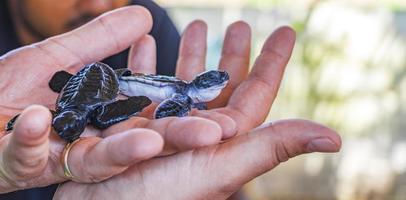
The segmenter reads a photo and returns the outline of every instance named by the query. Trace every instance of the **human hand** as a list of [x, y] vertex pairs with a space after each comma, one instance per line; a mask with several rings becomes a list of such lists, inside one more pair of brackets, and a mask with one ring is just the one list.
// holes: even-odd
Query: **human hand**
[[[110, 199], [170, 199], [225, 199], [247, 182], [263, 173], [272, 169], [280, 163], [299, 154], [319, 151], [324, 152], [334, 152], [339, 150], [341, 143], [339, 136], [332, 130], [312, 122], [301, 120], [288, 120], [275, 122], [250, 131], [243, 132], [256, 126], [264, 120], [276, 95], [284, 69], [293, 47], [294, 39], [294, 34], [290, 28], [279, 28], [265, 43], [261, 54], [257, 59], [256, 63], [248, 79], [242, 82], [243, 78], [238, 79], [233, 83], [239, 87], [234, 91], [229, 101], [227, 95], [223, 96], [221, 102], [227, 102], [227, 106], [207, 111], [196, 111], [192, 114], [209, 118], [222, 123], [223, 133], [225, 123], [218, 120], [225, 118], [233, 122], [240, 135], [230, 139], [221, 144], [170, 155], [170, 156], [154, 158], [133, 166], [123, 173], [113, 177], [99, 184], [80, 184], [72, 182], [68, 182], [60, 186], [55, 195], [55, 199], [99, 198]], [[230, 77], [237, 76], [244, 77], [247, 63], [247, 50], [250, 46], [240, 40], [249, 39], [249, 28], [243, 23], [239, 22], [230, 27], [226, 41], [233, 41], [225, 44], [235, 51], [242, 50], [241, 56], [228, 55], [229, 59], [225, 59], [223, 54], [223, 62], [234, 62], [243, 69], [237, 67]], [[202, 62], [204, 55], [190, 52], [200, 48], [191, 48], [192, 43], [184, 42], [189, 38], [197, 37], [201, 39], [202, 30], [206, 26], [199, 21], [191, 24], [183, 35], [181, 53], [187, 48], [188, 55], [180, 59], [179, 63], [193, 63], [194, 56]], [[137, 126], [138, 118], [124, 122], [130, 127]], [[241, 38], [229, 35], [233, 31], [243, 33]], [[151, 73], [146, 65], [141, 65], [144, 72]], [[242, 60], [246, 60], [245, 64], [237, 64]], [[190, 61], [181, 61], [189, 56]], [[214, 119], [213, 114], [220, 117]], [[219, 103], [213, 106], [222, 106]]]
[[137, 199], [144, 200], [155, 199], [170, 200], [174, 199], [179, 200], [199, 199], [224, 200], [236, 191], [244, 184], [258, 176], [274, 168], [280, 163], [300, 154], [314, 152], [334, 152], [340, 150], [341, 142], [339, 137], [334, 131], [313, 122], [301, 120], [282, 120], [271, 124], [267, 124], [248, 133], [233, 138], [221, 144], [180, 153], [165, 157], [151, 159], [131, 167], [124, 172], [101, 183], [91, 184], [81, 184], [70, 182], [60, 185], [53, 199], [119, 199], [123, 200], [130, 199]]
[[[217, 122], [222, 127], [222, 139], [227, 139], [239, 133], [245, 133], [264, 122], [270, 110], [272, 104], [277, 94], [284, 70], [293, 49], [295, 38], [295, 34], [293, 30], [288, 27], [282, 27], [275, 32], [266, 42], [262, 51], [249, 75], [248, 76], [250, 51], [251, 45], [251, 31], [249, 26], [243, 22], [237, 22], [232, 24], [228, 27], [224, 42], [221, 58], [219, 62], [219, 69], [227, 71], [231, 77], [229, 83], [216, 100], [209, 102], [209, 110], [193, 110], [191, 115], [209, 119]], [[202, 21], [198, 20], [191, 23], [186, 29], [183, 34], [180, 46], [176, 77], [190, 81], [199, 73], [205, 71], [205, 66], [207, 25]], [[155, 73], [155, 52], [153, 38], [145, 43], [143, 51], [131, 51], [129, 63], [133, 71], [151, 74]], [[136, 127], [143, 123], [136, 122], [140, 118], [135, 118], [125, 122], [127, 128]], [[142, 115], [151, 118], [155, 107], [150, 105]], [[165, 153], [170, 153], [169, 150]]]
[[[152, 24], [151, 16], [144, 8], [131, 6], [108, 13], [80, 28], [62, 35], [50, 38], [42, 42], [21, 48], [0, 57], [0, 186], [0, 193], [27, 188], [44, 186], [54, 183], [66, 181], [61, 163], [61, 153], [66, 143], [52, 132], [51, 123], [51, 115], [48, 109], [53, 108], [57, 95], [48, 88], [48, 81], [56, 71], [65, 70], [75, 74], [85, 64], [97, 61], [123, 50], [133, 44], [141, 43], [149, 38], [146, 34], [150, 31]], [[171, 144], [180, 149], [188, 149], [217, 143], [221, 136], [221, 129], [217, 124], [209, 120], [195, 117], [189, 117], [180, 119], [145, 120], [138, 127], [143, 129], [122, 128], [120, 124], [101, 131], [88, 126], [82, 136], [88, 136], [76, 143], [70, 152], [68, 162], [76, 182], [98, 182], [126, 170], [130, 165], [157, 155], [161, 152], [164, 145], [163, 135], [167, 144]], [[12, 116], [22, 112], [16, 123], [14, 129], [10, 134], [6, 134], [4, 130], [5, 125]], [[115, 134], [110, 137], [101, 138], [106, 132]], [[203, 129], [194, 130], [197, 125]], [[34, 103], [46, 106], [33, 106]], [[143, 48], [140, 44], [136, 48]]]

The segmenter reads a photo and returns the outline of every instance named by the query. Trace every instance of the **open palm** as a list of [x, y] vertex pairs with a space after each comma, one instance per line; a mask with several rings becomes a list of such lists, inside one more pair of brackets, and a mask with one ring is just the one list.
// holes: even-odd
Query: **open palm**
[[[220, 69], [230, 72], [230, 84], [224, 93], [209, 105], [212, 109], [205, 111], [193, 111], [192, 115], [212, 120], [217, 122], [221, 125], [223, 139], [228, 139], [224, 143], [182, 152], [162, 157], [153, 158], [132, 166], [122, 173], [102, 182], [93, 184], [83, 184], [72, 182], [65, 183], [58, 188], [55, 199], [175, 199], [225, 199], [245, 183], [259, 175], [273, 168], [287, 159], [300, 154], [318, 151], [327, 152], [337, 151], [340, 147], [340, 139], [334, 131], [312, 122], [303, 120], [286, 120], [264, 125], [252, 130], [264, 121], [276, 96], [283, 73], [292, 51], [295, 38], [295, 34], [290, 28], [284, 27], [277, 30], [267, 40], [249, 75], [250, 29], [244, 22], [238, 22], [231, 25], [226, 34], [222, 57], [220, 63]], [[190, 80], [198, 73], [204, 70], [206, 43], [205, 39], [206, 25], [199, 20], [190, 24], [183, 35], [177, 69], [177, 77]], [[154, 73], [150, 59], [154, 57], [136, 56], [137, 52], [132, 52], [137, 61], [129, 62], [139, 66], [137, 70], [146, 73]], [[122, 123], [121, 129], [137, 127], [141, 124], [140, 119], [132, 119]], [[193, 130], [205, 129], [196, 126]], [[108, 132], [106, 136], [115, 135]], [[238, 136], [231, 138], [237, 132]]]

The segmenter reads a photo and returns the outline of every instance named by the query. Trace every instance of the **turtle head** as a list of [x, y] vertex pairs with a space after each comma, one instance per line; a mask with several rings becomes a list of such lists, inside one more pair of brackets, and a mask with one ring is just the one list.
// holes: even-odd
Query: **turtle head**
[[84, 130], [87, 124], [87, 121], [83, 114], [79, 112], [73, 110], [69, 110], [64, 112], [63, 112], [58, 115], [53, 119], [53, 123], [52, 124], [54, 129], [60, 137], [61, 137], [69, 142], [73, 142], [72, 141], [77, 139]]
[[193, 98], [199, 102], [207, 102], [212, 100], [219, 95], [221, 91], [227, 84], [229, 80], [229, 76], [227, 72], [223, 71], [215, 70], [211, 70], [202, 73], [197, 76], [192, 82], [193, 87], [196, 89], [196, 93], [197, 94], [193, 95], [197, 97]]
[[198, 75], [197, 76], [192, 82], [197, 89], [215, 89], [215, 90], [224, 88], [229, 80], [229, 76], [227, 72], [223, 71], [215, 70], [211, 70], [202, 73]]

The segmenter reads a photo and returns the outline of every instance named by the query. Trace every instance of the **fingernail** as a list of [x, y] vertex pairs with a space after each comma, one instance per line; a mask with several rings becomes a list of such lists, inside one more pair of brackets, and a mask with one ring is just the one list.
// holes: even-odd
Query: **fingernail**
[[291, 52], [293, 48], [295, 42], [296, 34], [294, 30], [288, 27], [280, 27], [268, 38], [264, 46], [263, 47], [262, 51], [275, 51], [280, 54], [283, 55], [289, 55]]
[[338, 151], [338, 147], [337, 144], [336, 144], [329, 139], [327, 138], [318, 138], [313, 140], [312, 140], [308, 143], [307, 148], [308, 151], [311, 152], [336, 152]]

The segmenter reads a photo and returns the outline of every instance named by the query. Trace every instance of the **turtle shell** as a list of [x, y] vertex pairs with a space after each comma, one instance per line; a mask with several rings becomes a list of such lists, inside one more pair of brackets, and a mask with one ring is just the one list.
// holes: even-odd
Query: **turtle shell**
[[57, 100], [56, 107], [57, 111], [68, 108], [72, 108], [87, 109], [91, 108], [108, 103], [115, 99], [117, 97], [119, 89], [118, 80], [115, 72], [108, 65], [101, 63], [98, 62], [87, 65], [75, 75], [71, 77], [67, 83], [62, 90]]

